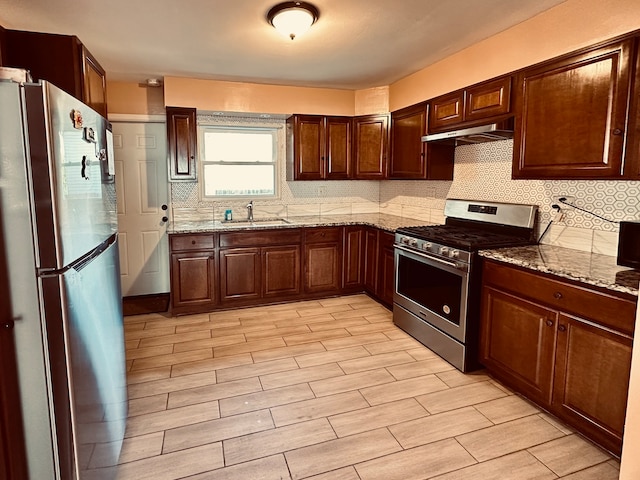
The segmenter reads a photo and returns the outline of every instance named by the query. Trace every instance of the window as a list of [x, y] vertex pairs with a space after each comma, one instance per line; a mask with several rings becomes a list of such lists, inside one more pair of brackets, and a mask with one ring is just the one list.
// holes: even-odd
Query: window
[[274, 198], [277, 193], [277, 129], [268, 127], [203, 126], [201, 132], [202, 193], [205, 199], [240, 197], [263, 198]]

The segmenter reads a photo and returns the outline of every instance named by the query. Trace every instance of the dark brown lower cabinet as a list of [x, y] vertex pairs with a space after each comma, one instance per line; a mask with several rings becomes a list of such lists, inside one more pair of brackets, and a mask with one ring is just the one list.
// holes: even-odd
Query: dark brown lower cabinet
[[364, 246], [364, 283], [365, 291], [374, 296], [376, 296], [378, 292], [378, 266], [379, 262], [378, 239], [380, 231], [375, 228], [368, 227], [365, 231]]
[[627, 401], [632, 347], [632, 337], [603, 328], [587, 320], [568, 315], [560, 314], [558, 346], [556, 352], [556, 371], [554, 384], [553, 407], [562, 417], [571, 419], [571, 423], [580, 424], [588, 435], [600, 441], [605, 447], [618, 453], [622, 440]]
[[261, 297], [262, 271], [261, 252], [261, 248], [232, 248], [220, 250], [220, 278], [221, 300], [223, 302], [234, 300], [247, 300], [256, 299]]
[[219, 309], [354, 293], [365, 291], [388, 306], [392, 305], [394, 285], [394, 267], [393, 234], [373, 227], [358, 225], [347, 226], [253, 230], [239, 230], [216, 233], [170, 234], [171, 279], [170, 310], [172, 315], [191, 314]]
[[300, 229], [283, 229], [281, 230], [269, 230], [228, 232], [220, 234], [219, 268], [221, 297], [221, 306], [244, 305], [253, 305], [269, 301], [292, 299], [301, 296], [301, 245], [302, 233]]
[[263, 291], [263, 297], [267, 298], [274, 297], [296, 295], [300, 295], [300, 269], [300, 247], [297, 245], [266, 247], [262, 249], [263, 270], [264, 274]]
[[377, 297], [386, 305], [391, 306], [393, 302], [393, 295], [395, 287], [394, 249], [393, 245], [394, 241], [394, 234], [380, 231], [378, 242], [378, 254], [379, 258], [378, 263], [379, 275]]
[[304, 241], [305, 287], [306, 293], [317, 293], [322, 292], [340, 294], [341, 288], [342, 266], [341, 260], [342, 240], [342, 227], [305, 229]]
[[483, 275], [480, 360], [490, 372], [513, 388], [574, 427], [579, 431], [616, 455], [620, 455], [628, 392], [636, 301], [579, 285], [567, 283], [555, 278], [491, 261], [485, 261]]
[[184, 235], [171, 235], [170, 240], [170, 276], [171, 280], [170, 303], [170, 311], [172, 315], [180, 314], [195, 313], [213, 308], [218, 302], [217, 253], [215, 246], [216, 238], [214, 234], [188, 234]]
[[364, 269], [364, 246], [365, 228], [360, 226], [348, 226], [344, 228], [343, 241], [343, 249], [342, 256], [343, 260], [342, 277], [342, 288], [344, 292], [352, 291], [361, 291], [363, 287]]

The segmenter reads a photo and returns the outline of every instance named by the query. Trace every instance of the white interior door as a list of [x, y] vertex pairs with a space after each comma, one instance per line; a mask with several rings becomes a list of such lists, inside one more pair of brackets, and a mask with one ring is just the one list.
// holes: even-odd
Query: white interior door
[[114, 122], [113, 126], [118, 206], [118, 221], [121, 276], [123, 297], [169, 292], [169, 272], [168, 241], [166, 231], [167, 222], [162, 217], [169, 218], [169, 206], [166, 158], [166, 127], [164, 123]]

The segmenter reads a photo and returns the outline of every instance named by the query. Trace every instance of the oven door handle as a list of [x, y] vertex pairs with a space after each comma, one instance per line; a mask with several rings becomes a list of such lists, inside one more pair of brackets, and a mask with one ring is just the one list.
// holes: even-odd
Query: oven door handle
[[395, 248], [415, 255], [426, 259], [430, 261], [434, 261], [443, 264], [447, 265], [456, 269], [458, 269], [458, 265], [456, 263], [445, 260], [435, 257], [413, 250], [407, 248], [396, 244]]

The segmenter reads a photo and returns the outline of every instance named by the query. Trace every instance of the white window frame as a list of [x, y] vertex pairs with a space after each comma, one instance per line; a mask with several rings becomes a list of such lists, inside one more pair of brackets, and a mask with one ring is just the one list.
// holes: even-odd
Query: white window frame
[[[273, 126], [245, 125], [233, 125], [221, 123], [209, 124], [198, 125], [199, 167], [200, 174], [198, 182], [200, 186], [200, 198], [204, 201], [238, 200], [251, 199], [260, 200], [262, 199], [271, 200], [280, 198], [280, 174], [281, 162], [279, 158], [279, 127]], [[273, 165], [274, 177], [274, 195], [258, 195], [254, 194], [242, 195], [206, 195], [205, 180], [204, 170], [206, 165], [224, 164], [222, 162], [210, 161], [206, 161], [204, 136], [207, 131], [228, 131], [253, 133], [257, 132], [266, 133], [270, 133], [272, 137], [272, 163], [258, 162], [224, 162], [225, 165]]]

